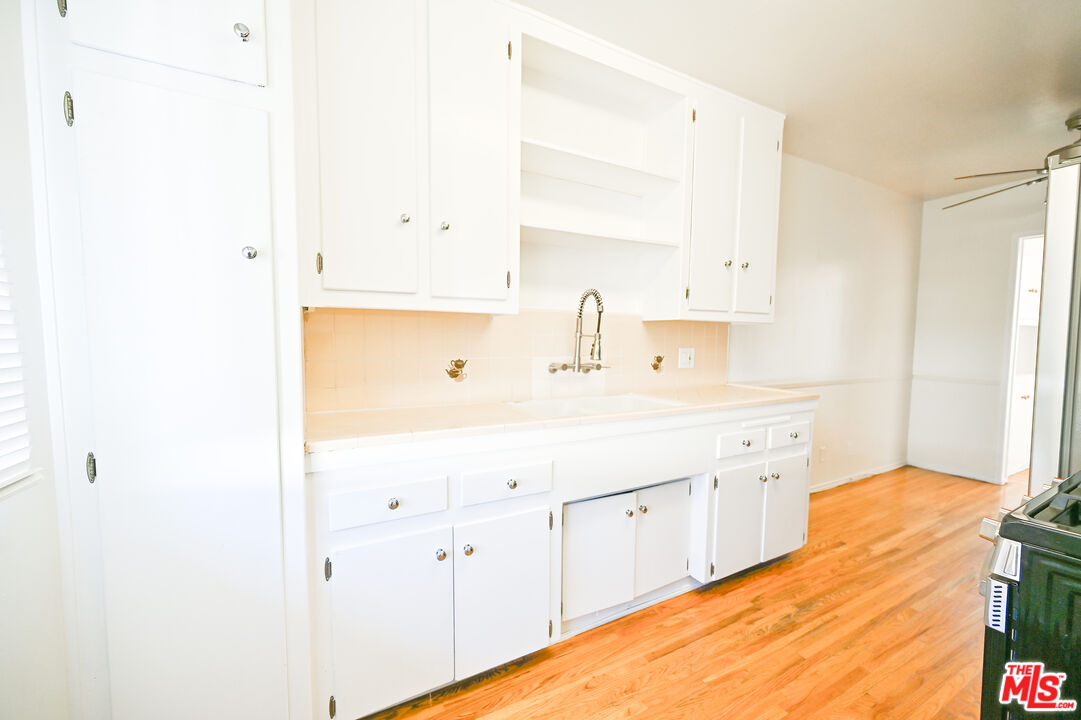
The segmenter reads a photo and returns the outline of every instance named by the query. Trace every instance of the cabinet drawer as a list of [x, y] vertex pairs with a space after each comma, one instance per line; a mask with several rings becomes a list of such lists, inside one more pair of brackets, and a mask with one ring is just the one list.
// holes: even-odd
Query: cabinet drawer
[[765, 449], [765, 430], [761, 428], [752, 428], [717, 436], [717, 458], [719, 459], [743, 455], [761, 451]]
[[462, 473], [461, 504], [467, 506], [521, 496], [549, 492], [552, 487], [552, 461], [507, 467], [490, 470]]
[[332, 532], [365, 525], [446, 510], [448, 506], [447, 477], [442, 476], [391, 486], [352, 491], [331, 495], [329, 499], [329, 525]]
[[810, 426], [810, 422], [798, 422], [770, 427], [768, 431], [768, 448], [780, 448], [807, 442], [809, 438]]

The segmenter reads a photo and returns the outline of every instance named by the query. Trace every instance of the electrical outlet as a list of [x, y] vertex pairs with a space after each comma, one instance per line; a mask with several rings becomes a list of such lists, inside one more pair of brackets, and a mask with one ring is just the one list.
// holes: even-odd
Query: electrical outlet
[[679, 348], [678, 355], [678, 368], [683, 369], [689, 369], [694, 367], [695, 348]]

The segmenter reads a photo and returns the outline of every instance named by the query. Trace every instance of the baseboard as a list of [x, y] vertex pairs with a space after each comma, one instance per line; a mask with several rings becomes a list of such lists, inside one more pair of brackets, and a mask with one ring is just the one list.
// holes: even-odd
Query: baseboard
[[898, 462], [885, 465], [843, 477], [816, 483], [810, 487], [810, 492], [814, 493], [826, 490], [894, 470], [905, 466], [906, 462]]
[[928, 470], [940, 473], [964, 478], [995, 485], [1002, 485], [1006, 484], [1006, 478], [996, 479], [975, 475], [962, 468], [945, 465], [941, 465], [934, 463], [908, 462], [908, 464], [921, 469]]

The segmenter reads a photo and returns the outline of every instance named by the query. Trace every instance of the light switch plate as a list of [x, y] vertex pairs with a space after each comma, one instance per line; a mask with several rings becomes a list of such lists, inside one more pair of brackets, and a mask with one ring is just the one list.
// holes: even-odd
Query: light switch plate
[[693, 347], [691, 348], [679, 348], [678, 355], [678, 368], [683, 369], [689, 369], [694, 367], [694, 363], [695, 351]]

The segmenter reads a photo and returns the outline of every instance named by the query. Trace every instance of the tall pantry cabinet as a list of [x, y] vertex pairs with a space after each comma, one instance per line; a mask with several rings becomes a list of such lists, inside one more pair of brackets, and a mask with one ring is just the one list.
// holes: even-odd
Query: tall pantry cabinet
[[38, 214], [46, 306], [55, 321], [51, 397], [62, 516], [71, 519], [65, 537], [72, 708], [85, 718], [304, 717], [309, 713], [306, 647], [289, 634], [287, 568], [295, 546], [290, 510], [282, 505], [300, 479], [283, 482], [282, 469], [302, 472], [299, 422], [280, 416], [281, 407], [300, 403], [299, 323], [291, 217], [289, 94], [287, 3], [277, 0], [169, 1], [98, 0], [24, 2], [34, 34], [27, 38], [30, 97], [37, 99], [42, 138], [33, 149], [38, 193], [47, 198]]

